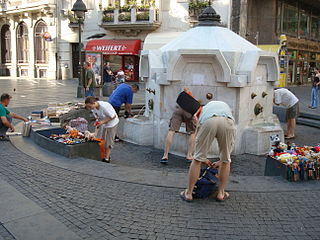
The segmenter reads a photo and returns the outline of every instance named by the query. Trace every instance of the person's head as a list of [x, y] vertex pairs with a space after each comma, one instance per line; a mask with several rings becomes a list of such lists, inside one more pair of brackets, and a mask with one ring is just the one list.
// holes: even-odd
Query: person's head
[[110, 62], [106, 62], [106, 65], [109, 66], [110, 66]]
[[84, 67], [86, 69], [91, 69], [91, 66], [89, 62], [85, 62]]
[[139, 86], [137, 84], [133, 84], [131, 88], [132, 88], [132, 92], [135, 93], [137, 93], [139, 90]]
[[5, 93], [3, 94], [2, 94], [0, 99], [1, 103], [2, 104], [6, 107], [9, 105], [10, 101], [11, 97], [12, 98], [9, 94]]
[[99, 107], [98, 100], [100, 99], [90, 96], [86, 98], [85, 101], [86, 108], [91, 110], [95, 109]]

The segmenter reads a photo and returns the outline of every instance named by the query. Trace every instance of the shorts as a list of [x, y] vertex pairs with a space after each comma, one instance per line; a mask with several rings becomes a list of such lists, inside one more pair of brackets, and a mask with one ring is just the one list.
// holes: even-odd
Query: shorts
[[182, 123], [185, 122], [186, 124], [186, 131], [189, 133], [195, 133], [197, 125], [197, 121], [193, 118], [193, 115], [187, 112], [178, 106], [177, 105], [174, 111], [170, 120], [169, 129], [171, 131], [178, 132], [180, 128]]
[[198, 161], [203, 162], [207, 161], [207, 155], [212, 145], [215, 138], [216, 138], [218, 143], [220, 155], [220, 161], [228, 163], [232, 161], [230, 156], [234, 146], [236, 132], [236, 128], [233, 120], [225, 117], [212, 117], [204, 122], [200, 127], [196, 139], [194, 159]]
[[118, 116], [119, 116], [119, 114], [121, 107], [116, 107], [112, 105], [114, 109]]
[[97, 134], [97, 138], [100, 138], [105, 140], [105, 147], [108, 148], [113, 148], [115, 136], [116, 136], [117, 129], [118, 125], [115, 126], [110, 128], [102, 127], [100, 127]]
[[297, 118], [299, 111], [299, 102], [296, 103], [296, 104], [291, 107], [287, 109], [286, 114], [286, 120]]

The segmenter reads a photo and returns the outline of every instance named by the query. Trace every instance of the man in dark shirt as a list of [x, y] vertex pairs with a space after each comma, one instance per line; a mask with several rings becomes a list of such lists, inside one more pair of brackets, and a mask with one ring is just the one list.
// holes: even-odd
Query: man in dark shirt
[[112, 81], [112, 76], [113, 74], [111, 70], [110, 64], [111, 63], [107, 62], [104, 67], [104, 83], [107, 83]]
[[6, 133], [9, 128], [12, 132], [14, 132], [14, 128], [12, 124], [11, 125], [12, 119], [13, 118], [18, 119], [23, 121], [27, 123], [28, 119], [13, 113], [8, 110], [7, 107], [9, 105], [11, 98], [11, 97], [9, 94], [5, 93], [1, 95], [0, 101], [0, 140], [8, 140], [6, 136]]
[[96, 86], [95, 75], [92, 69], [91, 68], [90, 63], [86, 62], [84, 66], [85, 72], [84, 82], [85, 94], [86, 97], [90, 96], [94, 96], [94, 90]]
[[312, 87], [311, 96], [311, 105], [308, 107], [315, 110], [318, 106], [318, 91], [320, 84], [320, 74], [318, 68], [315, 68], [314, 71], [314, 75]]

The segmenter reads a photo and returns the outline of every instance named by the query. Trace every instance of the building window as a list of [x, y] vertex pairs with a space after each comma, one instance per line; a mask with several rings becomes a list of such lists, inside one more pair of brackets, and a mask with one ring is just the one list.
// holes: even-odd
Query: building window
[[294, 7], [288, 5], [284, 5], [283, 14], [283, 32], [284, 32], [290, 35], [297, 35], [298, 25], [298, 9]]
[[311, 20], [311, 38], [314, 39], [318, 39], [320, 35], [319, 36], [320, 26], [320, 19], [315, 17], [312, 17]]
[[1, 61], [3, 64], [6, 63], [11, 63], [11, 37], [10, 26], [8, 25], [4, 25], [1, 30]]
[[29, 49], [28, 30], [27, 26], [25, 23], [21, 23], [18, 25], [17, 32], [17, 57], [18, 63], [28, 63], [29, 59]]
[[299, 36], [304, 37], [308, 37], [309, 35], [309, 16], [305, 13], [304, 12], [300, 12], [299, 30]]
[[34, 41], [35, 47], [34, 45], [35, 53], [35, 63], [48, 63], [48, 42], [44, 39], [43, 35], [46, 31], [47, 33], [47, 24], [42, 21], [41, 21], [37, 23], [35, 29]]

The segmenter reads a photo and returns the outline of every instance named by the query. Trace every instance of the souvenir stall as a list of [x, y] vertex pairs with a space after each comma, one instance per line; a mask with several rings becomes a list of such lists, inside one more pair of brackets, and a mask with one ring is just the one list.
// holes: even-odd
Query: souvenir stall
[[94, 72], [96, 76], [96, 80], [99, 85], [103, 83], [104, 65], [108, 62], [110, 63], [110, 67], [115, 77], [119, 71], [123, 71], [125, 76], [125, 82], [139, 82], [139, 64], [140, 58], [141, 40], [118, 40], [100, 39], [98, 40], [92, 40], [87, 43], [85, 48], [86, 58], [87, 62], [91, 63]]
[[280, 142], [280, 138], [277, 136], [271, 136], [271, 149], [268, 157], [266, 161], [265, 174], [267, 176], [282, 176], [289, 181], [320, 180], [320, 144], [316, 146], [306, 146], [300, 147], [293, 143], [288, 142], [287, 144]]

